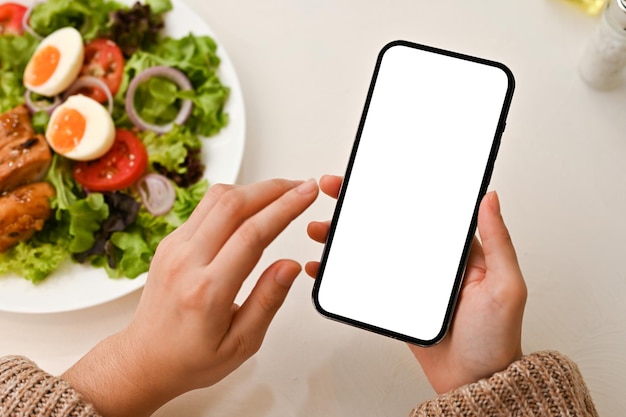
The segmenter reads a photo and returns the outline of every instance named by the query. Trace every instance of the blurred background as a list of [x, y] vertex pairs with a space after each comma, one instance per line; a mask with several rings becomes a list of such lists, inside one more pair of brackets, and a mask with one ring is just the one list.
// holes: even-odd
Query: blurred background
[[[235, 66], [241, 84], [246, 110], [246, 145], [238, 183], [248, 183], [272, 177], [317, 178], [326, 173], [343, 174], [354, 138], [378, 51], [390, 40], [403, 39], [506, 63], [516, 77], [516, 87], [490, 189], [499, 191], [504, 217], [509, 227], [530, 290], [524, 321], [524, 352], [555, 348], [577, 361], [601, 416], [619, 415], [626, 406], [623, 390], [626, 385], [626, 269], [624, 265], [626, 243], [626, 83], [609, 90], [597, 90], [582, 82], [577, 70], [582, 51], [601, 20], [599, 13], [589, 13], [572, 0], [484, 0], [479, 2], [408, 0], [369, 1], [349, 0], [279, 0], [226, 2], [213, 0], [185, 0], [209, 26]], [[163, 416], [335, 416], [404, 416], [418, 403], [435, 395], [405, 344], [323, 319], [315, 312], [310, 298], [313, 281], [302, 273], [270, 330], [260, 353], [215, 387], [187, 394], [162, 408], [156, 415]], [[0, 313], [0, 328], [8, 330], [0, 341], [0, 353], [25, 353], [50, 372], [61, 372], [104, 336], [123, 327], [131, 317], [140, 293], [136, 292], [115, 301], [76, 312], [41, 315]], [[320, 258], [322, 248], [307, 239], [305, 229], [308, 221], [329, 219], [334, 203], [323, 196], [270, 246], [251, 279], [276, 258], [291, 257], [303, 262]], [[244, 293], [251, 288], [253, 278], [247, 282]]]

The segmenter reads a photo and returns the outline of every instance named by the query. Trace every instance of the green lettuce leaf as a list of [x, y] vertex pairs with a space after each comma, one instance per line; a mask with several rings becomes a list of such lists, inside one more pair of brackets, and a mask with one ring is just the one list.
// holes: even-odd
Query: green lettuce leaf
[[50, 274], [59, 268], [63, 262], [68, 259], [68, 254], [66, 249], [63, 244], [46, 242], [35, 237], [26, 242], [22, 242], [0, 255], [0, 273], [7, 273], [12, 272], [29, 280], [35, 283], [42, 281]]
[[126, 62], [123, 79], [120, 88], [115, 97], [115, 110], [113, 115], [116, 125], [131, 126], [124, 108], [124, 102], [129, 83], [133, 77], [148, 68], [161, 65], [180, 69], [189, 79], [194, 89], [187, 91], [180, 91], [170, 82], [162, 80], [147, 82], [139, 88], [134, 103], [144, 117], [150, 122], [171, 121], [177, 112], [176, 100], [189, 99], [194, 103], [192, 114], [185, 124], [193, 134], [207, 137], [217, 134], [228, 122], [228, 116], [224, 111], [224, 106], [228, 98], [230, 89], [222, 84], [216, 73], [220, 60], [216, 53], [217, 47], [214, 40], [208, 36], [197, 36], [190, 34], [185, 37], [178, 39], [166, 37], [146, 51], [138, 51]]
[[175, 126], [170, 132], [160, 135], [154, 132], [147, 132], [142, 135], [142, 140], [148, 152], [150, 164], [158, 163], [169, 170], [183, 174], [188, 170], [184, 163], [189, 149], [199, 149], [201, 145], [200, 139], [187, 128], [179, 126]]
[[96, 241], [95, 234], [100, 228], [102, 222], [109, 217], [109, 208], [105, 201], [102, 193], [91, 193], [86, 198], [77, 201], [68, 208], [69, 220], [69, 233], [72, 238], [70, 242], [69, 249], [71, 253], [79, 253], [90, 249]]
[[68, 242], [67, 250], [71, 253], [77, 253], [85, 251], [92, 247], [95, 241], [94, 233], [100, 229], [100, 224], [109, 216], [109, 209], [101, 193], [94, 193], [84, 196], [82, 192], [71, 176], [71, 162], [55, 154], [46, 179], [56, 188], [56, 195], [51, 202], [51, 206], [55, 211], [55, 218], [57, 222], [57, 228], [62, 229], [67, 235]]
[[118, 249], [117, 263], [115, 269], [107, 268], [108, 275], [112, 277], [125, 276], [129, 278], [135, 278], [142, 273], [148, 271], [150, 263], [156, 247], [152, 247], [143, 235], [145, 229], [137, 224], [135, 224], [122, 231], [113, 233], [110, 239], [111, 243]]
[[46, 111], [38, 111], [32, 115], [31, 121], [33, 128], [35, 132], [40, 134], [44, 134], [48, 124], [50, 116]]
[[177, 217], [181, 224], [186, 221], [205, 194], [209, 187], [208, 181], [206, 179], [198, 182], [186, 188], [175, 186], [177, 198], [171, 211]]
[[56, 190], [56, 195], [52, 198], [51, 205], [53, 209], [57, 209], [55, 218], [60, 221], [61, 217], [58, 213], [68, 209], [72, 204], [76, 202], [79, 198], [80, 191], [70, 175], [65, 175], [71, 171], [71, 162], [68, 160], [63, 158], [58, 155], [54, 155], [50, 168], [46, 176], [46, 180], [52, 184]]
[[30, 25], [39, 35], [46, 36], [58, 29], [69, 26], [77, 28], [82, 35], [84, 40], [87, 41], [97, 38], [99, 34], [107, 28], [110, 23], [110, 14], [116, 10], [128, 8], [126, 6], [118, 2], [107, 0], [48, 0], [35, 6], [30, 17]]
[[22, 36], [8, 35], [0, 36], [0, 113], [5, 112], [25, 102], [24, 98], [25, 90], [22, 80], [22, 75], [30, 57], [34, 51], [39, 42], [37, 39], [29, 34]]
[[21, 81], [21, 76], [32, 54], [39, 43], [39, 40], [27, 33], [20, 36], [8, 34], [0, 36], [0, 62], [3, 70], [11, 70], [17, 72]]
[[157, 14], [162, 14], [166, 12], [171, 11], [173, 8], [172, 4], [170, 0], [145, 0], [144, 3], [150, 6], [152, 13]]

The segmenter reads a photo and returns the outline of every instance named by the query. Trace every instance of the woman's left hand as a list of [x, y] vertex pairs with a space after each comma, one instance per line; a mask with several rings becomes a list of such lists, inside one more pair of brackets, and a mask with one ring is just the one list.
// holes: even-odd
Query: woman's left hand
[[316, 181], [298, 182], [283, 180], [271, 180], [245, 186], [215, 185], [210, 189], [188, 221], [161, 242], [152, 261], [147, 282], [134, 318], [128, 328], [102, 342], [62, 376], [105, 416], [146, 416], [171, 399], [190, 390], [214, 384], [232, 372], [259, 349], [272, 319], [284, 300], [293, 281], [302, 269], [294, 260], [278, 260], [264, 271], [246, 300], [239, 306], [235, 304], [235, 299], [244, 281], [256, 265], [266, 246], [315, 200], [318, 190]]

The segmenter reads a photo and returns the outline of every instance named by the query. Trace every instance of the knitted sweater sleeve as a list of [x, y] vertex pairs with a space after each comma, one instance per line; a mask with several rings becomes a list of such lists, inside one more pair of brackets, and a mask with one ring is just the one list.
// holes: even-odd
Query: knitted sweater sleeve
[[497, 373], [491, 377], [456, 389], [421, 404], [411, 412], [410, 417], [437, 416], [464, 416], [468, 417], [489, 416], [588, 416], [597, 417], [598, 414], [577, 365], [564, 355], [553, 351], [544, 351], [528, 355], [510, 365], [507, 369]]
[[[585, 416], [598, 417], [589, 392], [575, 363], [557, 352], [547, 351], [528, 355], [491, 377], [446, 393], [420, 405], [412, 412], [410, 417], [453, 415], [470, 417], [489, 416]], [[93, 407], [81, 399], [80, 395], [65, 381], [43, 371], [27, 358], [16, 356], [0, 357], [0, 417], [30, 416], [35, 417], [100, 417]]]
[[26, 358], [18, 356], [9, 356], [0, 358], [0, 417], [19, 417], [23, 416], [38, 417], [99, 417], [99, 415], [91, 405], [82, 400], [80, 395], [65, 381], [58, 377], [54, 377], [40, 369], [31, 361]]

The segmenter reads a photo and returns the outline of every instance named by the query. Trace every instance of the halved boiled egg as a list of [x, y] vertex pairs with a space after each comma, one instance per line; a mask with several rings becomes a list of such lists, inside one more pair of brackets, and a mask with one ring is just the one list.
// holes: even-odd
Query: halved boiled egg
[[80, 33], [75, 28], [65, 27], [50, 34], [39, 44], [25, 69], [23, 82], [26, 88], [38, 94], [51, 97], [57, 95], [66, 89], [77, 77], [83, 64], [84, 54], [83, 40]]
[[54, 151], [70, 159], [84, 161], [96, 159], [103, 155], [112, 147], [115, 137], [115, 127], [111, 116], [101, 104], [94, 100], [82, 95], [75, 95], [70, 97], [53, 111], [49, 121], [45, 136], [49, 144]]

